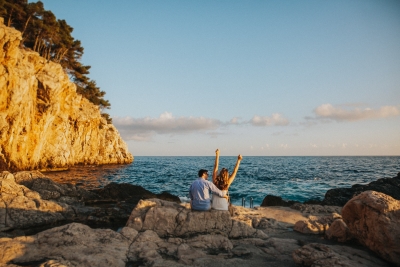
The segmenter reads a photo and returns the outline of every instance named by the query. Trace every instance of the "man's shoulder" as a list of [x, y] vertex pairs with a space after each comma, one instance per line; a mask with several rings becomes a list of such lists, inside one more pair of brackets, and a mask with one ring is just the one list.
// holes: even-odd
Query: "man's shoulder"
[[191, 184], [198, 183], [212, 184], [213, 183], [205, 179], [201, 178], [198, 178]]
[[205, 184], [209, 185], [213, 184], [211, 181], [203, 179]]
[[192, 182], [192, 185], [197, 183], [201, 183], [203, 181], [200, 181], [205, 179], [203, 179], [198, 178]]

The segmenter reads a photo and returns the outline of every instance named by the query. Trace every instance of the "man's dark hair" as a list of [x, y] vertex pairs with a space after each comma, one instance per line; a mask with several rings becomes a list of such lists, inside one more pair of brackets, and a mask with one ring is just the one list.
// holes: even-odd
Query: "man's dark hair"
[[198, 177], [202, 177], [204, 173], [207, 173], [208, 171], [209, 170], [201, 169], [200, 169], [198, 173]]

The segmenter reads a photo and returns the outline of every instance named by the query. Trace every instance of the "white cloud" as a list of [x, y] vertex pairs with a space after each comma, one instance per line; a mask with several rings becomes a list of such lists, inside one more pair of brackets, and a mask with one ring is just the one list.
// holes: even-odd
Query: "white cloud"
[[289, 124], [289, 123], [288, 119], [284, 118], [281, 114], [277, 113], [273, 113], [271, 117], [265, 116], [264, 117], [256, 115], [248, 122], [254, 126], [273, 126], [271, 125], [278, 126], [284, 126]]
[[395, 106], [384, 106], [378, 109], [364, 108], [364, 109], [357, 107], [352, 107], [352, 109], [345, 108], [341, 106], [334, 107], [333, 105], [329, 104], [323, 104], [315, 109], [314, 111], [318, 118], [324, 118], [333, 120], [338, 121], [354, 121], [372, 119], [386, 118], [388, 117], [399, 116], [400, 112], [399, 108]]
[[231, 119], [229, 123], [232, 124], [239, 124], [240, 117], [235, 117]]
[[164, 112], [157, 118], [153, 118], [147, 117], [143, 118], [123, 117], [119, 117], [113, 118], [113, 124], [117, 127], [123, 138], [128, 140], [145, 141], [149, 140], [154, 134], [178, 134], [212, 130], [217, 129], [222, 124], [219, 120], [201, 117], [174, 117], [170, 112]]

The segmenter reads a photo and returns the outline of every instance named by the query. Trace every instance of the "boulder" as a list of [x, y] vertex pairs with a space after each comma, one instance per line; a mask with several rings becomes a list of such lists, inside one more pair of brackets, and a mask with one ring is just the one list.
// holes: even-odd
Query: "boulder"
[[2, 172], [0, 175], [0, 231], [4, 231], [19, 228], [25, 228], [55, 223], [57, 222], [66, 220], [66, 216], [74, 217], [74, 210], [67, 205], [62, 203], [57, 203], [47, 200], [43, 200], [37, 192], [33, 191], [22, 185], [17, 184], [13, 175], [8, 172]]
[[22, 171], [15, 173], [14, 172], [15, 182], [28, 188], [39, 193], [42, 199], [47, 200], [51, 200], [68, 204], [83, 204], [88, 201], [97, 199], [102, 198], [95, 193], [71, 184], [65, 184], [57, 183], [46, 177], [45, 175], [38, 171]]
[[357, 267], [374, 267], [378, 266], [383, 267], [389, 267], [390, 265], [382, 260], [374, 257], [369, 252], [349, 247], [319, 244], [315, 243], [311, 243], [304, 246], [294, 251], [292, 255], [294, 260], [296, 264], [303, 266], [311, 266], [315, 267], [320, 266]]
[[350, 188], [341, 188], [331, 189], [326, 192], [324, 199], [321, 204], [325, 205], [344, 206], [350, 199], [362, 192], [370, 190], [380, 192], [390, 196], [395, 199], [400, 200], [400, 173], [398, 173], [396, 177], [392, 178], [382, 178], [372, 182], [366, 185], [355, 184]]
[[329, 229], [331, 224], [336, 220], [341, 218], [340, 214], [334, 213], [327, 216], [320, 217], [314, 216], [310, 216], [309, 215], [308, 220], [303, 220], [296, 222], [293, 229], [296, 231], [307, 234], [323, 234]]
[[400, 266], [400, 201], [382, 193], [373, 191], [366, 191], [352, 198], [343, 208], [342, 213], [343, 219], [353, 236], [360, 242], [379, 255], [386, 260]]
[[338, 219], [334, 221], [333, 221], [329, 228], [329, 229], [326, 230], [325, 235], [328, 239], [333, 240], [335, 240], [341, 242], [346, 242], [353, 239], [353, 237], [351, 234], [349, 229], [343, 220], [344, 219]]
[[129, 238], [117, 232], [107, 229], [92, 229], [88, 226], [76, 223], [73, 223], [44, 231], [33, 236], [25, 236], [13, 238], [0, 238], [0, 262], [1, 266], [6, 266], [11, 263], [20, 266], [56, 266], [116, 266], [125, 267], [128, 261], [127, 254], [129, 250], [129, 246], [132, 242], [133, 235]]
[[171, 202], [155, 199], [141, 200], [132, 212], [127, 222], [126, 226], [134, 229], [138, 231], [142, 231], [151, 230], [157, 233], [161, 237], [173, 236], [178, 237], [186, 237], [201, 234], [220, 234], [232, 238], [255, 237], [266, 238], [267, 236], [260, 230], [255, 229], [244, 222], [232, 220], [229, 211], [219, 211], [215, 210], [205, 211], [192, 211], [186, 206]]

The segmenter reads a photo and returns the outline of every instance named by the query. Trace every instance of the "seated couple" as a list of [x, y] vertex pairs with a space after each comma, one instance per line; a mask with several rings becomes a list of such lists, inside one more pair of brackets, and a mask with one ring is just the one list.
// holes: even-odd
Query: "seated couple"
[[[240, 155], [238, 156], [236, 164], [233, 172], [230, 176], [227, 169], [223, 168], [218, 175], [219, 153], [219, 149], [217, 149], [212, 180], [213, 182], [208, 181], [208, 170], [201, 169], [198, 173], [199, 178], [192, 183], [189, 190], [189, 193], [191, 201], [191, 206], [192, 210], [206, 211], [212, 208], [216, 210], [228, 210], [229, 205], [228, 200], [228, 189], [231, 184], [235, 178], [239, 167], [242, 156]], [[210, 196], [210, 190], [212, 193], [212, 202]]]

